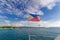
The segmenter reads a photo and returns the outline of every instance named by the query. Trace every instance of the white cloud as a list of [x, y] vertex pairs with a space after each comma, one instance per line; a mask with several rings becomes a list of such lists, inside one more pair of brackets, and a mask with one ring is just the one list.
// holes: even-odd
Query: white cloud
[[42, 15], [44, 14], [42, 11], [37, 9], [33, 7], [29, 7], [26, 11], [31, 14]]
[[14, 26], [21, 27], [21, 26], [25, 27], [23, 26], [28, 27], [35, 27], [39, 26], [40, 22], [36, 22], [26, 21], [22, 21], [18, 22], [14, 22], [13, 25]]
[[9, 26], [10, 22], [9, 24], [9, 20], [7, 20], [8, 18], [9, 17], [0, 15], [0, 26]]
[[0, 14], [0, 19], [8, 19], [8, 17], [6, 16], [1, 16]]
[[55, 22], [47, 21], [43, 21], [37, 22], [25, 21], [21, 21], [19, 22], [15, 22], [14, 21], [13, 26], [22, 27], [20, 26], [24, 26], [28, 27], [26, 26], [31, 27], [47, 27], [45, 28], [52, 27], [60, 27], [60, 21], [53, 21]]
[[60, 0], [55, 0], [55, 2], [60, 2]]
[[[1, 4], [0, 5], [3, 7], [4, 7], [5, 4], [7, 6], [6, 9], [7, 11], [11, 12], [9, 14], [14, 14], [18, 16], [20, 16], [25, 13], [23, 13], [25, 11], [25, 12], [27, 12], [28, 14], [31, 13], [31, 14], [43, 15], [45, 13], [42, 11], [40, 9], [44, 7], [47, 7], [48, 9], [52, 9], [56, 5], [56, 2], [59, 2], [59, 0], [30, 0], [30, 1], [29, 0], [8, 0], [7, 2], [6, 0], [0, 0], [1, 1]], [[21, 8], [17, 8], [16, 5], [20, 5], [20, 4], [23, 5]], [[24, 11], [20, 9], [24, 8]], [[24, 8], [24, 5], [27, 9]], [[15, 3], [14, 5], [13, 2]], [[17, 4], [15, 5], [15, 4]]]
[[27, 21], [23, 21], [15, 22], [11, 23], [9, 20], [5, 20], [3, 24], [0, 25], [5, 26], [12, 26], [23, 27], [21, 26], [25, 27], [23, 26], [28, 27], [47, 27], [45, 28], [52, 27], [60, 27], [60, 21], [53, 21], [55, 22], [47, 21], [43, 21], [37, 22]]
[[6, 24], [3, 26], [11, 26], [11, 24], [9, 20], [5, 20], [4, 23]]
[[42, 6], [46, 6], [51, 3], [54, 3], [56, 1], [54, 0], [41, 0], [41, 2]]
[[8, 20], [0, 20], [0, 26], [12, 26], [10, 21]]
[[56, 4], [54, 3], [50, 4], [46, 7], [49, 9], [53, 9], [54, 6], [55, 8]]
[[53, 21], [55, 22], [49, 21], [43, 21], [41, 22], [42, 26], [47, 27], [60, 27], [60, 21]]
[[54, 6], [55, 8], [56, 4], [55, 0], [30, 0], [30, 3], [29, 1], [27, 12], [33, 14], [37, 14], [35, 15], [39, 14], [37, 15], [43, 15], [45, 13], [39, 9], [42, 9], [40, 8], [46, 7], [51, 10], [51, 8], [52, 10]]
[[56, 22], [52, 22], [48, 23], [48, 26], [55, 27], [60, 27], [60, 21], [54, 21]]
[[[44, 15], [44, 12], [41, 10], [40, 9], [44, 7], [47, 7], [48, 9], [50, 9], [50, 10], [53, 9], [53, 7], [55, 7], [56, 6], [56, 2], [59, 2], [60, 0], [30, 0], [29, 2], [28, 0], [8, 0], [8, 2], [6, 0], [0, 0], [1, 1], [0, 8], [1, 8], [1, 6], [4, 7], [5, 4], [8, 7], [5, 9], [4, 10], [7, 10], [8, 12], [11, 12], [9, 14], [14, 14], [18, 16], [22, 16], [24, 14], [23, 12], [25, 11], [26, 12], [29, 14], [30, 13], [30, 14], [36, 14], [36, 15]], [[47, 22], [47, 21], [43, 21], [41, 23], [40, 22], [38, 24], [40, 23], [42, 25], [47, 27], [48, 26], [48, 27], [51, 27], [51, 26], [60, 26], [59, 24], [60, 22]], [[24, 7], [23, 8], [24, 8], [24, 10], [21, 10], [22, 8], [18, 8], [16, 7], [19, 4], [20, 5], [20, 4], [26, 7], [27, 9], [24, 8]], [[24, 23], [25, 21], [22, 22], [17, 22], [16, 23], [15, 22], [12, 25], [16, 25], [17, 26], [23, 25], [19, 23]], [[10, 22], [8, 20], [5, 20], [6, 25], [11, 25]], [[0, 12], [3, 12], [3, 10], [0, 10]], [[24, 16], [25, 17], [25, 16], [29, 16], [29, 15], [26, 15]], [[0, 17], [0, 18], [3, 18], [4, 19], [4, 17]], [[14, 2], [15, 4], [11, 3]], [[15, 5], [15, 4], [17, 4]], [[5, 17], [6, 18], [6, 17]]]
[[1, 9], [0, 12], [1, 13], [3, 13]]

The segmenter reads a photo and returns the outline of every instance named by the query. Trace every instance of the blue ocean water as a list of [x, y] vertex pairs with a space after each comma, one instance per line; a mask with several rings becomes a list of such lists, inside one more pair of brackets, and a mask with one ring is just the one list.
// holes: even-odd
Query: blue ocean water
[[[0, 29], [0, 40], [29, 40], [29, 35], [35, 35], [35, 36], [30, 37], [30, 40], [54, 40], [56, 35], [60, 33], [55, 33], [53, 32], [53, 33], [51, 31], [54, 31], [52, 29], [50, 30], [50, 29], [45, 29], [45, 28], [38, 28], [38, 27], [37, 28], [28, 28], [29, 27], [13, 28], [12, 30], [11, 28], [6, 28], [6, 29]], [[43, 37], [43, 36], [54, 36], [54, 37]], [[40, 35], [40, 36], [36, 36], [36, 35]], [[50, 33], [48, 33], [49, 31]], [[55, 29], [54, 29], [55, 30]]]

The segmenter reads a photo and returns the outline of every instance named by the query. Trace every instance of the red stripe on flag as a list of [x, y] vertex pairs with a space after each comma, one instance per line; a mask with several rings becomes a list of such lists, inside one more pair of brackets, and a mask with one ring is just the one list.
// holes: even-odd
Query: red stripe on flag
[[28, 21], [36, 21], [38, 22], [42, 19], [39, 18], [33, 18]]

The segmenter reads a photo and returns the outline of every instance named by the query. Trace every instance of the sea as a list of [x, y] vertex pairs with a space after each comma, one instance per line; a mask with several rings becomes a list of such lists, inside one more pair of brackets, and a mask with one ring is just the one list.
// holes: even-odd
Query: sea
[[56, 40], [54, 39], [58, 36], [56, 35], [60, 35], [60, 30], [59, 32], [60, 28], [50, 28], [38, 27], [18, 27], [16, 28], [10, 28], [0, 29], [0, 40]]

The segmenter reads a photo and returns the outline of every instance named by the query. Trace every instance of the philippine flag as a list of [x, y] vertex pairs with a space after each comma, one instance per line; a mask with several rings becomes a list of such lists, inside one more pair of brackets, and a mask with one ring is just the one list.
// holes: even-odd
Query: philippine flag
[[40, 17], [39, 17], [36, 15], [32, 15], [30, 16], [29, 17], [29, 21], [38, 22], [42, 21], [41, 20]]

